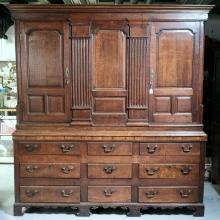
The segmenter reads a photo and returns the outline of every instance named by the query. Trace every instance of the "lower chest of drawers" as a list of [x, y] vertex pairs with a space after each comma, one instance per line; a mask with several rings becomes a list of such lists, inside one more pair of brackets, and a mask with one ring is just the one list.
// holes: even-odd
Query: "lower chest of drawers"
[[203, 145], [199, 143], [150, 143], [128, 142], [40, 142], [15, 142], [16, 162], [15, 162], [18, 179], [16, 185], [18, 192], [16, 200], [23, 203], [78, 203], [84, 202], [95, 203], [195, 203], [201, 201], [201, 172], [203, 172], [202, 159]]

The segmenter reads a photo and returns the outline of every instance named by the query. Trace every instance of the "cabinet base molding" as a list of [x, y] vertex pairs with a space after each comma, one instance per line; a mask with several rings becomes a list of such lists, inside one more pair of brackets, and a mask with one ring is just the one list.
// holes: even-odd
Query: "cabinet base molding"
[[135, 203], [114, 203], [116, 204], [110, 203], [103, 204], [93, 203], [69, 204], [44, 203], [39, 203], [35, 204], [31, 203], [15, 203], [14, 206], [14, 216], [22, 216], [28, 209], [36, 207], [37, 208], [50, 208], [55, 209], [59, 207], [65, 208], [69, 207], [69, 208], [73, 209], [74, 212], [76, 216], [87, 217], [85, 216], [89, 216], [92, 214], [92, 210], [94, 210], [98, 208], [119, 208], [125, 211], [126, 215], [129, 217], [137, 217], [142, 215], [143, 211], [147, 211], [148, 209], [163, 210], [171, 210], [187, 208], [188, 210], [192, 210], [194, 212], [192, 212], [194, 217], [203, 217], [204, 215], [204, 204], [202, 203], [188, 203], [184, 204], [172, 203], [169, 204], [165, 203], [151, 203], [147, 204]]

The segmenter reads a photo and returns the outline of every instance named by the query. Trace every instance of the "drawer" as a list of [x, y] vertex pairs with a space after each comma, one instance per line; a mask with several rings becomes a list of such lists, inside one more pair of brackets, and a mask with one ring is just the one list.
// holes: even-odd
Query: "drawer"
[[139, 167], [139, 177], [142, 178], [162, 178], [169, 179], [173, 178], [186, 179], [190, 180], [197, 181], [199, 177], [199, 165], [195, 164], [140, 164]]
[[62, 143], [42, 142], [44, 143], [33, 142], [29, 142], [27, 143], [20, 143], [19, 146], [19, 151], [23, 154], [41, 154], [60, 155], [80, 155], [80, 146], [84, 144], [79, 142], [75, 142], [65, 143], [67, 142]]
[[89, 186], [88, 189], [88, 202], [107, 202], [105, 203], [111, 202], [118, 203], [127, 202], [131, 202], [131, 187], [129, 186]]
[[88, 178], [131, 178], [132, 176], [132, 165], [130, 164], [88, 164]]
[[179, 155], [177, 156], [195, 155], [199, 155], [200, 153], [200, 144], [198, 143], [140, 143], [140, 155], [150, 155], [163, 156], [167, 155], [174, 156]]
[[23, 177], [44, 177], [63, 178], [80, 178], [80, 164], [78, 163], [70, 164], [62, 163], [41, 163], [33, 164], [29, 163], [27, 164], [20, 164], [20, 176]]
[[20, 189], [20, 196], [21, 202], [36, 203], [45, 203], [49, 202], [56, 203], [62, 202], [60, 203], [79, 203], [80, 201], [80, 187], [78, 186], [21, 186]]
[[132, 155], [132, 143], [130, 142], [89, 142], [88, 145], [88, 155]]
[[147, 203], [147, 202], [151, 203], [156, 202], [182, 203], [195, 202], [199, 202], [199, 192], [197, 187], [139, 187], [139, 202]]

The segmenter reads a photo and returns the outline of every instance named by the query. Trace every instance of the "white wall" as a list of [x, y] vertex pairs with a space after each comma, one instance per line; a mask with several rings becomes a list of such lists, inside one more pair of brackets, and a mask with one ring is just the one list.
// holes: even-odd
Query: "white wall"
[[0, 39], [0, 61], [15, 61], [15, 41], [14, 30], [14, 26], [11, 26], [7, 32], [6, 34], [8, 37], [8, 39], [7, 40], [3, 39]]
[[205, 31], [206, 35], [219, 41], [220, 41], [220, 15], [212, 14], [210, 14], [208, 20], [205, 24]]

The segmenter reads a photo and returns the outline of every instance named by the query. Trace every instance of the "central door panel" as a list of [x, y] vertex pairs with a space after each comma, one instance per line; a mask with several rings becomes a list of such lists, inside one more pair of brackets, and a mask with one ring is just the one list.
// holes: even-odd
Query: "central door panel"
[[127, 96], [126, 87], [126, 73], [125, 69], [126, 55], [126, 35], [120, 30], [115, 29], [109, 30], [103, 29], [99, 29], [94, 32], [93, 38], [93, 44], [92, 51], [93, 49], [92, 72], [92, 82], [93, 108], [92, 117], [94, 125], [107, 125], [118, 126], [125, 125], [126, 121], [126, 94]]

